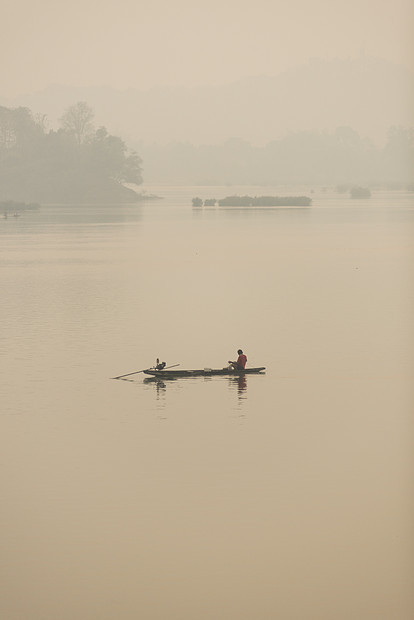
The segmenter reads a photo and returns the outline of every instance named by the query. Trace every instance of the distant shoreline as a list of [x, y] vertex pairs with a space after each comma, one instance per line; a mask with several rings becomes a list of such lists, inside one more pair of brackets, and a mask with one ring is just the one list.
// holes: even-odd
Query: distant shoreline
[[10, 211], [11, 212], [15, 212], [29, 210], [34, 210], [40, 208], [40, 203], [28, 203], [15, 201], [11, 200], [6, 201], [0, 201], [0, 210], [6, 213]]

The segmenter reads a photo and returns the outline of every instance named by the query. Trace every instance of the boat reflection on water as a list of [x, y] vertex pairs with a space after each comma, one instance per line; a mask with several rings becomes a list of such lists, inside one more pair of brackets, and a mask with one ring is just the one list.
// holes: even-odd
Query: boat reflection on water
[[148, 377], [143, 380], [144, 385], [148, 386], [148, 389], [152, 389], [150, 387], [152, 384], [154, 391], [155, 402], [155, 406], [157, 413], [157, 417], [161, 420], [165, 420], [167, 416], [166, 417], [167, 401], [167, 392], [166, 388], [167, 386], [165, 381], [157, 377]]
[[155, 386], [157, 395], [158, 395], [166, 390], [166, 385], [165, 380], [163, 380], [157, 377], [151, 377], [147, 378], [144, 378], [143, 382], [145, 383], [143, 384], [152, 384]]
[[229, 377], [229, 387], [232, 389], [237, 388], [238, 400], [243, 400], [247, 398], [247, 375], [241, 375], [236, 377]]
[[[243, 405], [243, 401], [247, 400], [247, 383], [248, 385], [247, 375], [244, 374], [236, 376], [214, 377], [209, 376], [199, 377], [192, 380], [187, 378], [182, 381], [178, 381], [177, 377], [162, 378], [153, 376], [144, 378], [142, 382], [146, 385], [154, 385], [155, 391], [156, 399], [164, 401], [167, 391], [167, 387], [169, 387], [177, 389], [178, 385], [185, 385], [188, 381], [192, 386], [196, 382], [212, 382], [217, 381], [219, 382], [226, 381], [229, 390], [237, 396], [237, 403], [236, 407], [239, 408]], [[174, 382], [174, 386], [170, 385]]]
[[[247, 375], [240, 375], [238, 376], [227, 376], [228, 383], [231, 388], [235, 387], [240, 398], [244, 398], [246, 397], [245, 393], [247, 389]], [[177, 377], [173, 377], [163, 378], [157, 377], [151, 376], [153, 377], [147, 377], [143, 379], [144, 384], [151, 384], [155, 386], [158, 392], [160, 389], [165, 390], [167, 386], [167, 383], [173, 382], [177, 382]], [[209, 376], [204, 377], [204, 381], [212, 381], [212, 377]]]
[[[159, 387], [165, 388], [166, 386], [166, 382], [165, 384], [166, 379], [157, 377], [147, 377], [143, 379], [144, 384], [153, 384]], [[170, 378], [166, 380], [169, 381], [175, 380], [175, 378]]]

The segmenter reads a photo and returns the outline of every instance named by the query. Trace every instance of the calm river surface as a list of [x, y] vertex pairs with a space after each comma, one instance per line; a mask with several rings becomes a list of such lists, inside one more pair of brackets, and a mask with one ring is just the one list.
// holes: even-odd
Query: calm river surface
[[[1, 537], [2, 541], [0, 615], [5, 620], [407, 620], [413, 618], [413, 356], [414, 208], [412, 194], [376, 192], [369, 201], [352, 201], [333, 192], [314, 191], [312, 208], [290, 209], [191, 208], [192, 196], [220, 198], [235, 193], [284, 194], [280, 188], [199, 188], [160, 187], [146, 189], [164, 197], [162, 201], [119, 207], [49, 207], [0, 220], [0, 273], [2, 294], [0, 414]], [[151, 366], [157, 357], [182, 368], [223, 367], [242, 347], [251, 366], [267, 366], [267, 374], [240, 381], [225, 376], [154, 382], [138, 374], [121, 381], [109, 378]]]

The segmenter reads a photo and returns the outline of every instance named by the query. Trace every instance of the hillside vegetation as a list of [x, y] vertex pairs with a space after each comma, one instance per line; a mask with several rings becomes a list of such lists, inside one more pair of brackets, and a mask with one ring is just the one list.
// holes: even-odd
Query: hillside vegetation
[[119, 137], [109, 135], [105, 127], [93, 128], [93, 110], [84, 102], [79, 102], [69, 108], [61, 119], [61, 126], [57, 131], [47, 130], [44, 116], [34, 116], [28, 108], [11, 109], [0, 106], [0, 200], [8, 200], [53, 203], [103, 203], [133, 202], [139, 198], [137, 193], [125, 187], [124, 183], [142, 183], [141, 160], [136, 153], [128, 154], [126, 145]]

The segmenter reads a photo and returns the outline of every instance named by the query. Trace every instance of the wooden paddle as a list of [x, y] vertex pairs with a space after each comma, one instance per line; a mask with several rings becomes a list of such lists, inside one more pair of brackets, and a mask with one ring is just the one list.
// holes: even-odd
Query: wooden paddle
[[[143, 372], [148, 369], [142, 369], [144, 370], [136, 371], [122, 375], [116, 377], [110, 378], [113, 379], [118, 379], [136, 374], [142, 373]], [[178, 366], [181, 364], [177, 364], [170, 366], [163, 369], [164, 370], [169, 368], [173, 368]]]

